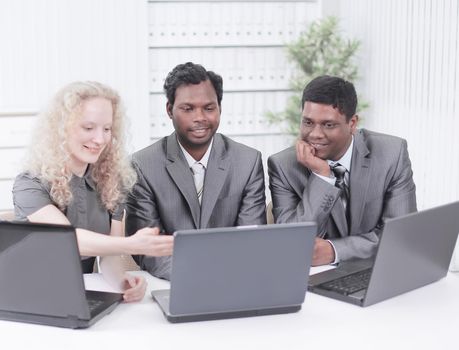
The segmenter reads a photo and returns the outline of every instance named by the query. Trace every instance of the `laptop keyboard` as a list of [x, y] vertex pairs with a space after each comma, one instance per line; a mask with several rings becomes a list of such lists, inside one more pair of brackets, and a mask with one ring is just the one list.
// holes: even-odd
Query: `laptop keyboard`
[[328, 290], [336, 292], [343, 295], [347, 295], [366, 289], [368, 286], [371, 274], [371, 268], [365, 270], [354, 273], [347, 276], [341, 277], [337, 279], [320, 284], [318, 287]]
[[91, 313], [104, 303], [105, 302], [101, 300], [91, 299], [87, 299], [88, 306]]

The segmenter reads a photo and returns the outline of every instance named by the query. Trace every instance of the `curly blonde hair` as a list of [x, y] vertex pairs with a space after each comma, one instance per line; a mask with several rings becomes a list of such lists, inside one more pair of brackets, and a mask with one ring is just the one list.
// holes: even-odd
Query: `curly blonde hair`
[[50, 194], [52, 199], [62, 211], [71, 203], [73, 198], [69, 183], [73, 175], [69, 167], [70, 155], [67, 144], [68, 129], [81, 117], [82, 102], [94, 98], [104, 98], [111, 102], [113, 110], [113, 119], [111, 140], [102, 153], [96, 163], [91, 165], [91, 176], [95, 183], [102, 203], [111, 213], [122, 202], [136, 181], [136, 174], [129, 161], [125, 149], [125, 113], [118, 93], [109, 87], [97, 82], [87, 81], [70, 83], [57, 92], [46, 110], [39, 115], [25, 167], [26, 171], [46, 182], [50, 185]]

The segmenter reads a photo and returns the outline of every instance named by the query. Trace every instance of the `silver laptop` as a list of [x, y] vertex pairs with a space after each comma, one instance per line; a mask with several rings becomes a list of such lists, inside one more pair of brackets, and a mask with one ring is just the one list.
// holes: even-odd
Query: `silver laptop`
[[169, 322], [184, 322], [296, 312], [301, 309], [301, 305], [304, 301], [316, 232], [316, 223], [300, 223], [296, 224], [266, 225], [179, 231], [175, 232], [174, 249], [172, 260], [171, 281], [170, 290], [157, 290], [152, 292], [152, 296], [158, 303]]
[[445, 205], [385, 221], [375, 259], [358, 260], [340, 263], [336, 269], [327, 271], [311, 276], [309, 280], [308, 290], [315, 293], [361, 306], [368, 306], [434, 282], [446, 276], [459, 231], [459, 201]]
[[0, 319], [71, 328], [86, 328], [114, 309], [122, 299], [122, 294], [91, 291], [85, 291], [80, 259], [74, 227], [68, 226], [22, 223], [15, 222], [0, 222]]

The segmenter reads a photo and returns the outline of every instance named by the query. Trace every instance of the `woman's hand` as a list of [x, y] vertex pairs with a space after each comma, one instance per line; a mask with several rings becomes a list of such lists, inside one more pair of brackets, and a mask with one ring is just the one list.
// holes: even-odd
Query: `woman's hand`
[[145, 278], [141, 276], [136, 276], [125, 273], [124, 276], [124, 292], [123, 297], [125, 302], [134, 302], [141, 301], [145, 295], [147, 284]]
[[133, 248], [132, 254], [137, 255], [160, 256], [167, 256], [172, 255], [173, 249], [173, 243], [174, 237], [171, 235], [160, 235], [159, 229], [157, 227], [151, 228], [146, 227], [137, 231], [134, 235], [128, 237], [131, 241]]

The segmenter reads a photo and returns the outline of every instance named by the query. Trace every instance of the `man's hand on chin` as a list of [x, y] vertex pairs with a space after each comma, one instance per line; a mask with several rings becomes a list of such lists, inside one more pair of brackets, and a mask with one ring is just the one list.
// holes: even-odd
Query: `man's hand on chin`
[[323, 176], [330, 177], [331, 171], [327, 161], [315, 156], [315, 149], [311, 145], [306, 142], [302, 140], [298, 140], [296, 144], [296, 149], [297, 161], [305, 167], [309, 169], [315, 173]]

